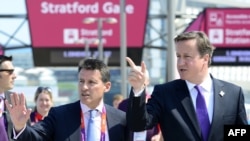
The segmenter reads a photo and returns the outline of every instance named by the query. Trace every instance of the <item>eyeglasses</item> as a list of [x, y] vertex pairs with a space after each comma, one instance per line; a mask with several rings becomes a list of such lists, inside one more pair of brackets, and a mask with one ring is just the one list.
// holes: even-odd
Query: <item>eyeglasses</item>
[[13, 74], [14, 70], [15, 69], [0, 69], [0, 72], [6, 71], [7, 73], [12, 74]]
[[50, 92], [48, 93], [52, 93], [52, 92], [51, 88], [47, 87], [41, 87], [41, 86], [37, 88], [37, 93], [40, 93], [44, 90]]

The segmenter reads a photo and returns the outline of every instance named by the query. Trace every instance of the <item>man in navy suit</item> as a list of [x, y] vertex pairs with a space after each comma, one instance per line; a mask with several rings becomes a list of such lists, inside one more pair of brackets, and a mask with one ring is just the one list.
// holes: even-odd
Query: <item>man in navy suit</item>
[[[180, 77], [181, 78], [164, 84], [155, 85], [152, 95], [147, 104], [145, 102], [145, 87], [144, 82], [146, 69], [146, 65], [142, 62], [140, 71], [136, 70], [136, 66], [130, 58], [126, 58], [131, 67], [131, 71], [129, 75], [128, 79], [132, 87], [130, 95], [129, 104], [127, 115], [127, 120], [129, 128], [134, 131], [138, 131], [150, 128], [159, 123], [160, 125], [164, 140], [171, 141], [223, 141], [224, 131], [224, 125], [233, 125], [237, 124], [246, 125], [247, 123], [246, 113], [244, 105], [244, 95], [241, 87], [231, 83], [214, 78], [209, 72], [209, 68], [214, 48], [210, 43], [207, 37], [203, 32], [194, 31], [192, 32], [188, 32], [178, 35], [175, 39], [176, 47], [177, 67]], [[200, 122], [200, 115], [203, 115], [203, 122]], [[200, 102], [200, 100], [202, 96], [203, 102]], [[203, 126], [207, 123], [206, 127]]]
[[[14, 72], [14, 66], [12, 62], [12, 56], [10, 56], [0, 55], [0, 99], [1, 97], [0, 104], [0, 121], [2, 126], [0, 128], [0, 141], [6, 141], [4, 140], [10, 141], [14, 141], [11, 139], [11, 135], [13, 130], [13, 125], [10, 118], [9, 112], [6, 107], [4, 103], [4, 99], [10, 100], [10, 96], [11, 92], [10, 90], [14, 87], [14, 82], [16, 78], [16, 74]], [[30, 121], [28, 121], [27, 124], [30, 124]]]
[[13, 128], [13, 126], [6, 107], [4, 104], [4, 100], [2, 99], [9, 99], [10, 90], [14, 87], [14, 82], [16, 78], [16, 74], [14, 72], [14, 67], [12, 61], [12, 56], [10, 56], [0, 55], [0, 99], [1, 97], [0, 104], [0, 122], [3, 122], [5, 127], [4, 126], [5, 132], [4, 130], [0, 130], [1, 134], [0, 135], [0, 140], [5, 140], [7, 136], [8, 140], [9, 141], [11, 141], [11, 135]]
[[[110, 90], [111, 86], [110, 77], [110, 73], [108, 68], [106, 64], [99, 60], [95, 59], [87, 59], [79, 66], [78, 81], [78, 86], [79, 96], [80, 100], [73, 103], [68, 104], [52, 108], [46, 118], [33, 126], [29, 126], [24, 123], [30, 118], [31, 109], [26, 109], [25, 104], [24, 98], [24, 94], [17, 94], [15, 93], [11, 95], [11, 103], [6, 101], [7, 108], [9, 109], [12, 121], [13, 121], [15, 131], [13, 137], [15, 139], [18, 141], [26, 141], [30, 140], [35, 141], [37, 140], [42, 141], [86, 141], [90, 139], [90, 137], [98, 137], [94, 140], [99, 141], [127, 141], [128, 133], [126, 125], [126, 119], [125, 112], [119, 110], [105, 104], [103, 100], [104, 94]], [[89, 111], [95, 111], [93, 118], [95, 122], [95, 130], [91, 133], [95, 133], [95, 136], [87, 135], [92, 131], [88, 131], [89, 125], [88, 127], [91, 112]]]

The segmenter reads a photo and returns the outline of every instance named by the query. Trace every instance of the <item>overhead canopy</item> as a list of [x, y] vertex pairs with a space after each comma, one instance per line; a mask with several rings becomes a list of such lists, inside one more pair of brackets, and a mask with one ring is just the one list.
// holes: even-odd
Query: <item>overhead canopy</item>
[[203, 10], [194, 21], [187, 27], [185, 31], [192, 31], [194, 30], [203, 31], [207, 34], [210, 41], [216, 48], [212, 60], [212, 65], [250, 65], [250, 13], [249, 15], [250, 9], [248, 8], [208, 8]]

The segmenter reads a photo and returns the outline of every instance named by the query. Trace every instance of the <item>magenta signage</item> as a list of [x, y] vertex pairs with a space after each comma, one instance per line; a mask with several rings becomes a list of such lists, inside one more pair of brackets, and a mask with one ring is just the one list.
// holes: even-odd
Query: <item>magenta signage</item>
[[232, 47], [245, 47], [249, 48], [250, 46], [250, 9], [228, 8], [224, 9], [206, 9], [206, 33], [207, 33], [212, 44], [213, 44], [217, 47], [227, 47], [225, 48]]
[[[83, 23], [83, 20], [89, 17], [100, 18], [108, 18], [112, 17], [117, 19], [118, 22], [114, 24], [110, 24], [103, 22], [102, 31], [102, 41], [104, 47], [114, 48], [118, 48], [120, 45], [120, 7], [119, 0], [98, 0], [100, 1], [92, 0], [26, 0], [27, 7], [32, 43], [33, 47], [46, 48], [62, 48], [77, 47], [82, 48], [84, 43], [87, 39], [91, 47], [98, 46], [93, 44], [97, 39], [98, 35], [98, 30], [97, 22], [90, 24]], [[148, 0], [126, 0], [126, 4], [125, 6], [127, 21], [126, 25], [127, 33], [127, 46], [137, 48], [142, 47], [144, 43], [144, 39], [145, 29], [148, 7]]]

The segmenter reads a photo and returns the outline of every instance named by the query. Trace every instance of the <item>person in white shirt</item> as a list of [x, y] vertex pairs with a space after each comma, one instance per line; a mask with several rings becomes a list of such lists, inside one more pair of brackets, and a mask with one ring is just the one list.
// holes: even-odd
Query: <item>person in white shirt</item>
[[128, 128], [133, 131], [138, 131], [151, 128], [159, 123], [164, 140], [179, 141], [224, 141], [224, 125], [247, 125], [246, 112], [244, 104], [245, 104], [243, 91], [241, 87], [225, 81], [214, 78], [209, 72], [209, 67], [211, 64], [212, 55], [215, 48], [210, 42], [206, 34], [200, 31], [192, 31], [190, 32], [185, 32], [175, 37], [175, 39], [177, 62], [177, 67], [180, 77], [181, 78], [162, 84], [155, 85], [155, 86], [150, 99], [146, 104], [145, 99], [145, 73], [147, 69], [144, 62], [141, 63], [141, 70], [137, 70], [135, 64], [130, 58], [126, 58], [131, 67], [131, 71], [129, 74], [128, 80], [132, 88], [129, 99], [129, 105], [127, 115]]
[[[125, 112], [119, 110], [104, 103], [104, 94], [111, 89], [110, 73], [107, 65], [100, 60], [90, 58], [81, 63], [78, 69], [79, 70], [78, 77], [78, 84], [79, 100], [75, 102], [51, 108], [49, 114], [43, 120], [32, 126], [25, 125], [30, 116], [31, 109], [27, 109], [25, 105], [24, 94], [19, 94], [15, 93], [11, 95], [11, 103], [6, 101], [7, 108], [9, 109], [14, 126], [13, 138], [19, 141], [37, 141], [35, 140], [44, 141], [66, 141], [70, 140], [75, 141], [86, 141], [90, 140], [97, 141], [128, 141], [128, 132], [126, 122]], [[94, 128], [90, 125], [94, 124]], [[90, 134], [95, 132], [95, 135]], [[91, 137], [97, 137], [94, 139]], [[89, 129], [94, 129], [90, 131]]]
[[0, 105], [0, 122], [3, 122], [5, 127], [4, 130], [0, 130], [1, 134], [0, 135], [0, 141], [4, 141], [6, 137], [8, 138], [7, 141], [12, 141], [11, 136], [13, 125], [10, 118], [9, 113], [4, 103], [4, 99], [9, 99], [10, 101], [10, 95], [11, 91], [10, 91], [14, 86], [14, 82], [16, 78], [16, 74], [14, 72], [14, 66], [12, 62], [12, 56], [10, 56], [0, 55], [0, 96], [1, 100]]

